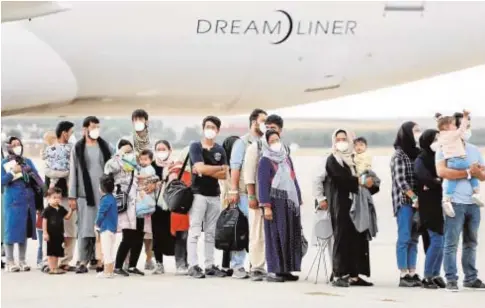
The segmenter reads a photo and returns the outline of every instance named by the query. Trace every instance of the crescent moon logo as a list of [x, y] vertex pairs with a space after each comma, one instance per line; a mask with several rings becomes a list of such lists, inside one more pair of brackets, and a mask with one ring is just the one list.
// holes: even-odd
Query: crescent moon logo
[[286, 41], [290, 36], [292, 32], [293, 28], [293, 22], [292, 18], [289, 13], [283, 10], [278, 10], [275, 12], [279, 12], [286, 16], [287, 20], [288, 18], [289, 26], [288, 31], [284, 37], [280, 40], [276, 42], [272, 42], [272, 44], [276, 44], [274, 45], [280, 44]]

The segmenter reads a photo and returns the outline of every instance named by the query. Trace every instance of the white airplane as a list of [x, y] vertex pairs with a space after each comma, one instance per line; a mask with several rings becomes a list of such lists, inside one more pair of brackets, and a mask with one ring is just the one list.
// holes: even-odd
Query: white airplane
[[2, 1], [2, 115], [37, 115], [64, 116], [93, 114], [103, 116], [128, 115], [135, 108], [143, 108], [156, 115], [179, 114], [238, 114], [257, 107], [271, 109], [318, 101], [404, 83], [485, 63], [485, 2], [430, 2], [426, 1], [370, 2], [97, 2], [8, 2]]

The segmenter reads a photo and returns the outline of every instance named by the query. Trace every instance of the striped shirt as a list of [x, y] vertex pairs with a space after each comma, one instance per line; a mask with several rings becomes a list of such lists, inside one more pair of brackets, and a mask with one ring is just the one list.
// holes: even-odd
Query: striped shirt
[[405, 193], [410, 190], [415, 191], [417, 186], [414, 171], [414, 164], [411, 160], [405, 153], [402, 149], [398, 148], [392, 156], [390, 165], [391, 169], [392, 187], [392, 196], [394, 215], [396, 215], [397, 211], [401, 205], [409, 204], [413, 203], [411, 199]]

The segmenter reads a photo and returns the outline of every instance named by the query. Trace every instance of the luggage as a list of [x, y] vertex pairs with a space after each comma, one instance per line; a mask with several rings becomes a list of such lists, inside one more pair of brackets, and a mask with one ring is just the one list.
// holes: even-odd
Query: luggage
[[191, 188], [186, 185], [181, 179], [188, 162], [189, 158], [189, 154], [187, 154], [182, 167], [179, 172], [178, 178], [171, 181], [167, 184], [163, 194], [163, 197], [168, 208], [172, 212], [180, 214], [184, 214], [188, 213], [192, 205], [193, 199], [194, 197]]
[[121, 185], [119, 184], [116, 185], [116, 190], [114, 195], [116, 200], [117, 208], [118, 213], [122, 213], [127, 211], [128, 205], [128, 195], [131, 189], [133, 183], [134, 177], [134, 172], [132, 172], [130, 182], [126, 193], [121, 190]]
[[222, 211], [216, 223], [215, 242], [215, 247], [220, 250], [227, 251], [240, 251], [245, 249], [248, 250], [249, 236], [249, 227], [248, 220], [242, 211], [236, 206], [231, 206], [231, 205]]

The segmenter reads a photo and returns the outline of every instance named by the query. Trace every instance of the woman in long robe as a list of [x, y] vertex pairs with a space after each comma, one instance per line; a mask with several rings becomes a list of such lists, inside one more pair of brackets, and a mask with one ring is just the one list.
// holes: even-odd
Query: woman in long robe
[[[8, 143], [8, 157], [2, 161], [1, 180], [2, 188], [4, 188], [4, 198], [5, 224], [5, 236], [4, 241], [7, 257], [7, 269], [12, 272], [29, 271], [30, 269], [26, 262], [27, 239], [30, 238], [36, 240], [35, 224], [36, 210], [36, 205], [41, 211], [41, 204], [36, 204], [36, 196], [41, 196], [43, 184], [33, 163], [30, 159], [23, 157], [23, 146], [20, 139], [11, 136]], [[14, 243], [18, 244], [19, 250], [19, 261], [18, 266], [14, 260]]]
[[366, 186], [373, 193], [377, 193], [372, 178], [359, 178], [356, 174], [355, 165], [353, 159], [353, 142], [349, 133], [345, 129], [340, 129], [335, 131], [332, 137], [333, 146], [332, 153], [327, 159], [326, 166], [327, 177], [325, 183], [325, 192], [331, 216], [334, 233], [333, 262], [333, 285], [337, 287], [360, 286], [372, 286], [373, 284], [360, 278], [359, 274], [370, 277], [369, 246], [368, 240], [365, 233], [359, 233], [356, 229], [350, 217], [350, 211], [354, 194], [358, 193], [359, 185]]
[[296, 177], [291, 159], [288, 155], [286, 147], [282, 146], [279, 135], [276, 131], [268, 130], [263, 138], [262, 155], [258, 168], [258, 181], [260, 206], [264, 208], [264, 216], [265, 250], [268, 274], [266, 280], [273, 282], [296, 281], [298, 277], [290, 273], [301, 271], [302, 251], [302, 232], [300, 208], [302, 201], [300, 189]]

